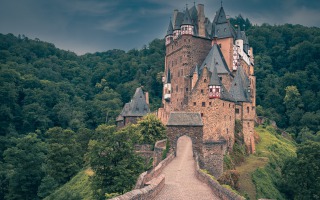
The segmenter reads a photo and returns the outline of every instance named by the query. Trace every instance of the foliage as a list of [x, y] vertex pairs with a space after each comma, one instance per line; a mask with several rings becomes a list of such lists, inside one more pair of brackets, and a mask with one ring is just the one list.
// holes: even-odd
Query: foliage
[[8, 148], [4, 153], [5, 168], [3, 169], [6, 173], [6, 178], [8, 183], [7, 187], [8, 191], [5, 195], [5, 199], [31, 199], [38, 199], [37, 193], [41, 180], [45, 174], [41, 168], [45, 158], [46, 150], [46, 145], [38, 139], [36, 134], [31, 133], [21, 138], [15, 139], [15, 146]]
[[297, 150], [297, 157], [287, 160], [284, 167], [283, 167], [282, 171], [284, 175], [284, 180], [285, 186], [284, 186], [286, 193], [290, 199], [320, 199], [320, 185], [318, 184], [320, 180], [320, 172], [319, 168], [320, 164], [320, 143], [318, 142], [307, 141], [299, 146]]
[[140, 133], [141, 134], [143, 138], [142, 143], [146, 144], [150, 144], [154, 145], [157, 140], [161, 140], [166, 138], [165, 128], [161, 121], [154, 115], [152, 114], [148, 114], [140, 120], [139, 119], [138, 125]]
[[121, 194], [132, 189], [132, 187], [135, 183], [136, 179], [144, 169], [144, 163], [141, 157], [135, 154], [133, 144], [134, 146], [134, 140], [138, 137], [131, 135], [136, 132], [127, 131], [130, 129], [122, 129], [118, 131], [111, 131], [115, 128], [104, 125], [100, 125], [97, 129], [96, 132], [104, 136], [89, 142], [88, 152], [86, 155], [87, 162], [95, 173], [92, 178], [92, 188], [96, 199], [103, 199], [106, 194], [117, 193]]

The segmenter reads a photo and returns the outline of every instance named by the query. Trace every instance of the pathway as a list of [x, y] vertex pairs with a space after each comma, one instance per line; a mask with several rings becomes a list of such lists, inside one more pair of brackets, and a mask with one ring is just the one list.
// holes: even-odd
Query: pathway
[[218, 200], [219, 198], [214, 195], [208, 185], [202, 182], [196, 178], [195, 171], [195, 161], [193, 157], [192, 147], [192, 143], [190, 138], [186, 136], [182, 136], [178, 141], [177, 150], [177, 156], [167, 165], [163, 171], [163, 174], [165, 174], [165, 186], [155, 199], [156, 200]]

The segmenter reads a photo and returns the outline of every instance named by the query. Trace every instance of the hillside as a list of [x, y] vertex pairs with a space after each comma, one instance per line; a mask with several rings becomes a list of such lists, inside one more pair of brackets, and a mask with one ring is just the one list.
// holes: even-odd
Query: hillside
[[279, 184], [281, 180], [281, 170], [284, 165], [286, 160], [290, 158], [295, 156], [296, 146], [295, 142], [287, 139], [278, 134], [274, 128], [270, 126], [264, 127], [260, 126], [255, 129], [259, 136], [260, 140], [256, 147], [256, 153], [246, 158], [245, 162], [240, 165], [236, 169], [240, 174], [240, 178], [239, 183], [240, 187], [239, 191], [245, 196], [249, 195], [250, 199], [266, 198], [273, 199], [286, 199], [281, 193], [278, 188]]
[[[143, 49], [134, 49], [129, 51], [115, 50], [79, 56], [72, 52], [58, 49], [53, 44], [20, 36], [0, 34], [0, 199], [20, 199], [24, 197], [31, 199], [43, 199], [69, 181], [73, 179], [87, 179], [80, 171], [85, 168], [88, 161], [85, 155], [94, 150], [105, 151], [96, 144], [101, 143], [104, 149], [116, 144], [109, 141], [124, 141], [125, 146], [119, 149], [126, 149], [122, 155], [132, 155], [132, 142], [142, 137], [135, 127], [119, 133], [112, 126], [124, 103], [129, 101], [136, 87], [141, 86], [150, 93], [151, 110], [156, 110], [161, 104], [162, 87], [161, 78], [165, 53], [164, 40], [156, 39]], [[245, 23], [250, 45], [253, 46], [255, 58], [255, 73], [257, 80], [257, 113], [276, 121], [279, 127], [288, 131], [298, 143], [304, 144], [307, 140], [320, 141], [320, 62], [320, 29], [315, 27], [306, 27], [291, 24], [273, 26], [266, 24], [259, 26], [252, 26], [248, 20], [237, 18], [235, 24]], [[279, 171], [283, 165], [287, 172], [296, 167], [292, 163], [284, 164], [288, 153], [283, 153], [285, 148], [290, 152], [294, 151], [293, 146], [275, 134], [270, 128], [264, 129], [257, 128], [262, 140], [257, 149], [257, 154], [248, 158], [249, 165], [254, 167], [242, 167], [243, 173], [251, 173], [254, 181], [247, 186], [255, 189], [257, 197], [284, 198], [294, 197], [294, 191], [298, 191], [295, 182], [305, 182], [317, 176], [316, 172], [310, 176], [300, 177], [299, 181], [290, 180], [289, 175], [285, 176], [290, 191], [286, 191], [286, 197], [279, 192]], [[126, 191], [130, 186], [132, 179], [127, 185], [111, 188], [120, 193]], [[135, 159], [132, 163], [137, 164], [139, 171], [141, 166], [138, 158], [130, 156]], [[121, 174], [127, 170], [119, 170], [110, 176]], [[102, 141], [101, 135], [110, 137], [108, 141]], [[316, 149], [312, 152], [319, 152], [316, 142], [312, 147]], [[114, 163], [102, 163], [109, 168]], [[126, 140], [120, 137], [129, 136], [134, 137]], [[255, 196], [253, 189], [251, 189], [250, 196]], [[306, 159], [298, 155], [296, 159]], [[274, 191], [273, 196], [267, 191]], [[248, 180], [250, 175], [242, 180]], [[309, 161], [301, 163], [313, 163]]]

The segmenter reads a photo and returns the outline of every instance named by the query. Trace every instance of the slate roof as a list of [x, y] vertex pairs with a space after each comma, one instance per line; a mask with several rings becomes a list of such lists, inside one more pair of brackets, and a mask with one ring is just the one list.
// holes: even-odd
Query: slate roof
[[212, 23], [212, 29], [211, 34], [212, 38], [214, 35], [214, 31], [216, 31], [216, 34], [218, 38], [224, 38], [231, 37], [235, 38], [236, 36], [236, 32], [229, 22], [226, 17], [225, 11], [224, 11], [223, 7], [220, 7], [220, 8], [216, 13], [215, 17]]
[[227, 20], [225, 12], [223, 8], [224, 7], [220, 7], [220, 8], [216, 13], [214, 20], [215, 23], [218, 24], [227, 23]]
[[173, 33], [173, 27], [171, 19], [170, 20], [169, 25], [167, 31], [167, 35], [172, 35]]
[[214, 65], [212, 76], [211, 74], [209, 85], [212, 86], [221, 86], [222, 84], [219, 77], [217, 73], [217, 69]]
[[192, 22], [190, 14], [188, 9], [187, 6], [185, 11], [183, 20], [182, 25], [192, 25]]
[[189, 11], [193, 24], [196, 25], [198, 21], [198, 13], [196, 8], [195, 5], [189, 9]]
[[218, 68], [217, 69], [217, 73], [220, 74], [231, 74], [231, 73], [228, 67], [221, 51], [219, 46], [216, 44], [214, 44], [211, 49], [207, 56], [203, 62], [200, 68], [200, 71], [202, 71], [205, 66], [207, 67], [210, 72], [213, 72], [214, 67]]
[[148, 104], [146, 102], [145, 96], [140, 86], [139, 88], [137, 88], [134, 95], [132, 99], [129, 103], [126, 103], [122, 111], [118, 117], [117, 120], [120, 116], [125, 117], [130, 116], [141, 117], [149, 113], [150, 111]]
[[168, 126], [203, 126], [203, 124], [200, 113], [186, 112], [171, 112], [169, 118], [167, 125]]
[[174, 26], [174, 30], [180, 30], [180, 28], [184, 18], [184, 13], [180, 12], [178, 12], [175, 19]]
[[241, 65], [237, 69], [236, 75], [233, 81], [231, 86], [230, 93], [235, 100], [235, 101], [240, 102], [251, 102], [250, 95], [250, 94], [248, 91], [250, 84], [249, 80], [247, 76], [244, 72]]

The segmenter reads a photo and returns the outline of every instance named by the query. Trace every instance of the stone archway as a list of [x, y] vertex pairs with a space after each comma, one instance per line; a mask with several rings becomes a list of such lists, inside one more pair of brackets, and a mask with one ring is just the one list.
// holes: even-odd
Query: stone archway
[[177, 144], [177, 142], [180, 137], [185, 135], [191, 138], [192, 142], [193, 152], [199, 154], [200, 154], [201, 150], [203, 134], [203, 125], [200, 113], [180, 112], [171, 112], [169, 118], [167, 125], [167, 134], [170, 144], [176, 154]]

